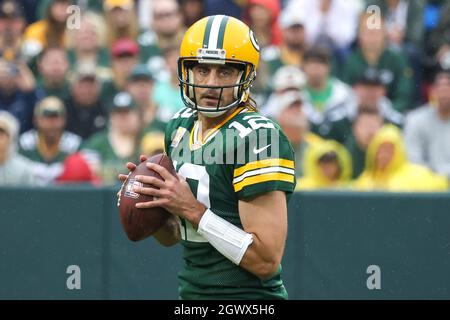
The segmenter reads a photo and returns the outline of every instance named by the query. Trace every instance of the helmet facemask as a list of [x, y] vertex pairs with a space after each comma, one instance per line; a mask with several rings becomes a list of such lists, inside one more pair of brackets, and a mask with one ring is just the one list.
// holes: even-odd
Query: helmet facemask
[[[209, 117], [215, 117], [223, 114], [227, 111], [239, 105], [247, 100], [249, 96], [249, 90], [256, 75], [253, 65], [241, 61], [231, 60], [211, 60], [203, 61], [192, 58], [180, 58], [178, 62], [178, 77], [181, 93], [182, 100], [186, 106], [203, 114]], [[218, 64], [229, 64], [233, 67], [238, 69], [239, 73], [235, 84], [219, 86], [200, 85], [194, 83], [193, 71], [193, 67], [199, 63]], [[216, 107], [206, 106], [202, 106], [198, 104], [196, 95], [195, 88], [207, 88], [215, 90], [220, 90], [218, 101]], [[220, 106], [222, 99], [223, 91], [228, 88], [233, 88], [233, 93], [234, 101], [226, 106]]]

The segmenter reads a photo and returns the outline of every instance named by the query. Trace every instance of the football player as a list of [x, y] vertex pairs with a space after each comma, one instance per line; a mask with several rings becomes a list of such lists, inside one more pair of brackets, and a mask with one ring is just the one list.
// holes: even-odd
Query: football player
[[[146, 164], [148, 168], [159, 173], [163, 180], [152, 177], [136, 176], [137, 181], [155, 186], [156, 188], [136, 187], [135, 192], [156, 197], [153, 201], [138, 203], [137, 208], [163, 207], [174, 215], [154, 236], [161, 244], [170, 245], [180, 242], [184, 248], [184, 266], [178, 276], [180, 299], [287, 299], [287, 294], [281, 278], [281, 260], [283, 255], [287, 233], [287, 201], [295, 186], [294, 154], [290, 143], [277, 124], [259, 114], [250, 95], [251, 84], [255, 78], [259, 60], [259, 47], [252, 31], [242, 21], [223, 15], [204, 17], [188, 29], [181, 44], [178, 71], [181, 95], [186, 107], [178, 112], [167, 125], [165, 136], [165, 152], [171, 158], [179, 177], [172, 176], [164, 167], [151, 163]], [[132, 170], [137, 166], [127, 163], [128, 170]], [[125, 174], [119, 177], [124, 182]]]

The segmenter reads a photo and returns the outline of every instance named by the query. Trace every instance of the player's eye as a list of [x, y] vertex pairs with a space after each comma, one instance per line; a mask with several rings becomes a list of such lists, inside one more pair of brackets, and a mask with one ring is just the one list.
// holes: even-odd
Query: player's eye
[[220, 69], [219, 72], [220, 76], [223, 77], [227, 77], [231, 76], [232, 72], [232, 70], [228, 68], [222, 68], [224, 69]]
[[201, 75], [207, 75], [209, 71], [208, 68], [201, 66], [196, 66], [195, 69], [196, 72]]

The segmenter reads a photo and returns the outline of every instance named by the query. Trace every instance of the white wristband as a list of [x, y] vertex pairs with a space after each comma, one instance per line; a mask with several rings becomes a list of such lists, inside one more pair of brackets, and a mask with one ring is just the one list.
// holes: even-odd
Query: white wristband
[[197, 231], [214, 247], [227, 258], [238, 266], [249, 245], [253, 242], [253, 238], [252, 234], [248, 233], [215, 214], [209, 209], [207, 209], [200, 220]]

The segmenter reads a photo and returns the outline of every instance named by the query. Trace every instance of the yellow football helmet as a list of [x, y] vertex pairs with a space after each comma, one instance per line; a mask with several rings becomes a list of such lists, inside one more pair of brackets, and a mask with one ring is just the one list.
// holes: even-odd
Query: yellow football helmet
[[[241, 21], [235, 18], [223, 15], [216, 15], [203, 18], [192, 25], [186, 32], [182, 41], [180, 49], [180, 57], [178, 61], [178, 78], [180, 83], [181, 95], [183, 101], [187, 107], [209, 114], [211, 116], [217, 116], [234, 107], [248, 100], [249, 96], [249, 90], [252, 82], [255, 78], [259, 60], [259, 45], [253, 33], [248, 26]], [[233, 85], [225, 86], [216, 86], [196, 85], [194, 82], [192, 69], [197, 63], [214, 64], [222, 64], [229, 63], [237, 66], [240, 71], [237, 82]], [[220, 96], [221, 96], [224, 88], [234, 88], [234, 100], [231, 104], [224, 106], [219, 106], [220, 98], [216, 108], [206, 107], [197, 105], [194, 88], [197, 87], [216, 89], [221, 89]]]

